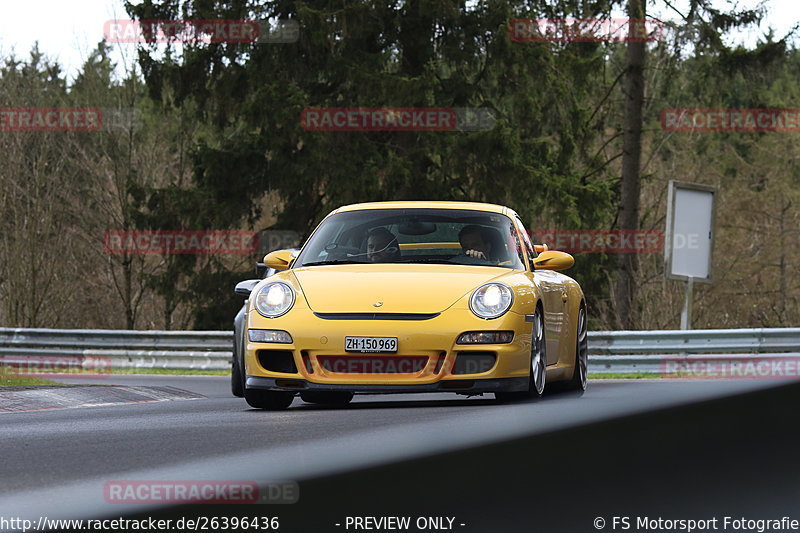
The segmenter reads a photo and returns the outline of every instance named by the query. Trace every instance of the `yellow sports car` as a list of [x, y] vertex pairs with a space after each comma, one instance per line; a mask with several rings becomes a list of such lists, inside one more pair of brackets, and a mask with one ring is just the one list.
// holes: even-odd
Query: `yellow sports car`
[[492, 393], [501, 401], [540, 396], [547, 385], [583, 390], [587, 382], [587, 335], [585, 299], [578, 282], [555, 271], [573, 266], [572, 256], [532, 244], [521, 220], [513, 210], [499, 205], [461, 202], [405, 202], [360, 203], [335, 209], [319, 225], [300, 251], [277, 250], [264, 257], [265, 266], [278, 271], [267, 278], [239, 283], [236, 292], [248, 298], [234, 356], [231, 388], [256, 409], [286, 409], [298, 393], [305, 402], [339, 404], [349, 403], [355, 393], [447, 392], [468, 395]]

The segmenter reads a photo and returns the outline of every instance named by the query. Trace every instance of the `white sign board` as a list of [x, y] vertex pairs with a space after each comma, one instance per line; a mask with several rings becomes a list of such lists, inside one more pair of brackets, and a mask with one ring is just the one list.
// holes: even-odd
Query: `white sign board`
[[669, 181], [666, 235], [665, 244], [666, 276], [671, 279], [687, 280], [691, 278], [696, 282], [712, 282], [712, 261], [715, 188], [702, 185]]

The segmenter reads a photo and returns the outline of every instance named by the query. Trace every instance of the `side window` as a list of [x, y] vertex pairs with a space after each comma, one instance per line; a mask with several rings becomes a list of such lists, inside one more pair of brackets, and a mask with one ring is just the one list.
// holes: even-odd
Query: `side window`
[[510, 238], [507, 246], [509, 252], [516, 255], [518, 264], [521, 268], [525, 268], [525, 261], [524, 256], [527, 254], [523, 244], [520, 239], [516, 230], [516, 222], [512, 222], [507, 229], [507, 234]]
[[517, 215], [514, 219], [518, 230], [522, 237], [527, 254], [531, 262], [537, 255], [534, 249], [527, 231], [523, 224]]

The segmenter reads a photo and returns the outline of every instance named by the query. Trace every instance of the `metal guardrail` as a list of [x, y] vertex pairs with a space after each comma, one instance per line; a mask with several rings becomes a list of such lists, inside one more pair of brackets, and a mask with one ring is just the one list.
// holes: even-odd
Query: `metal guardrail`
[[[92, 359], [102, 358], [114, 368], [143, 368], [224, 370], [230, 367], [233, 334], [229, 331], [161, 331], [44, 329], [0, 328], [0, 362], [7, 363], [27, 357], [62, 357]], [[754, 328], [740, 329], [633, 331], [597, 331], [589, 333], [589, 374], [608, 372], [619, 373], [647, 372], [659, 373], [664, 371], [664, 361], [682, 357], [689, 361], [699, 359], [708, 360], [715, 354], [782, 354], [786, 356], [800, 356], [800, 328]]]
[[136, 368], [225, 370], [230, 368], [233, 333], [228, 331], [168, 331], [146, 330], [93, 330], [0, 328], [0, 360], [9, 363], [25, 358], [49, 356], [56, 358], [85, 359], [114, 368]]
[[800, 351], [800, 328], [751, 328], [745, 329], [668, 330], [650, 331], [601, 331], [589, 333], [591, 353], [600, 355], [653, 354], [669, 354], [744, 353], [768, 353]]
[[739, 329], [673, 330], [639, 331], [598, 331], [589, 333], [589, 374], [608, 373], [630, 374], [634, 373], [673, 374], [680, 363], [684, 363], [683, 368], [694, 363], [709, 365], [715, 362], [730, 362], [732, 354], [738, 357], [751, 355], [768, 354], [772, 357], [800, 358], [800, 328], [745, 328]]

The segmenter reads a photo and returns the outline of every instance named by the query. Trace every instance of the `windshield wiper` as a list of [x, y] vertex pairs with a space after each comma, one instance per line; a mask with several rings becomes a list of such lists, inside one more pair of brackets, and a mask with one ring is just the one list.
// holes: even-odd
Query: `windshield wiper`
[[347, 260], [343, 259], [341, 260], [332, 260], [312, 262], [303, 263], [300, 267], [313, 266], [325, 265], [344, 264], [371, 264], [363, 261], [359, 261]]
[[407, 264], [412, 263], [416, 263], [423, 264], [421, 263], [434, 264], [458, 264], [450, 260], [444, 259], [431, 259], [422, 258], [418, 259], [411, 259], [399, 261], [397, 262]]

